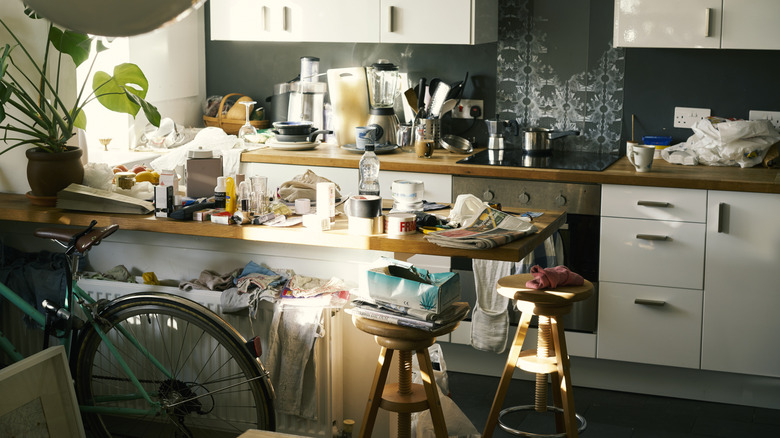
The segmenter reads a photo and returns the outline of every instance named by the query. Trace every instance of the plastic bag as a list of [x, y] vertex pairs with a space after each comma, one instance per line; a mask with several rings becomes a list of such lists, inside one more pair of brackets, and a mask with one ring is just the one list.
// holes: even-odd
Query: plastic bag
[[[320, 182], [332, 182], [331, 180], [317, 175], [311, 170], [307, 170], [305, 174], [295, 176], [292, 180], [284, 182], [279, 189], [279, 195], [282, 200], [289, 202], [293, 202], [297, 199], [316, 199], [316, 184]], [[335, 198], [341, 198], [340, 188], [336, 183]]]
[[743, 168], [760, 164], [769, 147], [780, 139], [780, 135], [768, 120], [751, 121], [741, 120], [730, 120], [712, 117], [698, 121], [692, 128], [695, 134], [689, 138], [685, 144], [686, 148], [694, 153], [700, 163], [715, 166], [733, 166], [738, 165]]

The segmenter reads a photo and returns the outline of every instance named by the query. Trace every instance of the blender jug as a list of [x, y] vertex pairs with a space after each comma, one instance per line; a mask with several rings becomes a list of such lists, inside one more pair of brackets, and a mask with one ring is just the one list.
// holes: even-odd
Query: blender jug
[[400, 80], [399, 67], [381, 58], [378, 62], [366, 68], [366, 73], [370, 107], [368, 125], [376, 124], [382, 127], [384, 134], [376, 140], [378, 144], [397, 144], [397, 132], [399, 125], [399, 121], [394, 111], [395, 98], [400, 94]]
[[307, 121], [312, 122], [312, 126], [321, 130], [324, 126], [324, 119], [323, 115], [324, 107], [324, 96], [327, 89], [327, 83], [321, 82], [293, 82], [291, 85], [290, 97], [287, 121]]

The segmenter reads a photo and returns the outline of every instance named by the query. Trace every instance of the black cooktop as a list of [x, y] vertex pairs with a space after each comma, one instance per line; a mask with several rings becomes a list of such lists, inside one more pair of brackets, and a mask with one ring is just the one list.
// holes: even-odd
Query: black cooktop
[[505, 149], [503, 150], [486, 150], [482, 151], [456, 162], [462, 164], [469, 164], [490, 165], [512, 167], [539, 168], [593, 171], [602, 171], [620, 158], [619, 154], [607, 153], [554, 150], [549, 155], [533, 154], [525, 154], [521, 149]]

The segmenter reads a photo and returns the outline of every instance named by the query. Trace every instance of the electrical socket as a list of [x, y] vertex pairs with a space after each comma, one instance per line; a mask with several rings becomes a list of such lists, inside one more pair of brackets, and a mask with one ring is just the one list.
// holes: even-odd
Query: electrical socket
[[780, 130], [780, 112], [753, 110], [749, 110], [749, 120], [769, 120], [773, 125], [776, 129]]
[[681, 107], [675, 107], [674, 118], [674, 122], [673, 126], [677, 128], [690, 128], [698, 121], [708, 117], [711, 115], [711, 109]]
[[461, 99], [460, 103], [452, 110], [452, 119], [472, 119], [470, 112], [471, 108], [475, 107], [479, 108], [479, 115], [476, 119], [482, 119], [484, 112], [484, 105], [483, 100], [469, 99]]

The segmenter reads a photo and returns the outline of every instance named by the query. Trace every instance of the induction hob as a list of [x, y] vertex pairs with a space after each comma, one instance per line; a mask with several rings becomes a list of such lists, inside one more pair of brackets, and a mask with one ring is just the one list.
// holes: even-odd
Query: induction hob
[[462, 164], [470, 164], [489, 165], [513, 167], [560, 169], [571, 170], [602, 171], [619, 159], [620, 155], [613, 153], [608, 153], [573, 151], [553, 150], [550, 155], [532, 154], [526, 154], [522, 149], [506, 149], [502, 150], [484, 150], [456, 162]]

